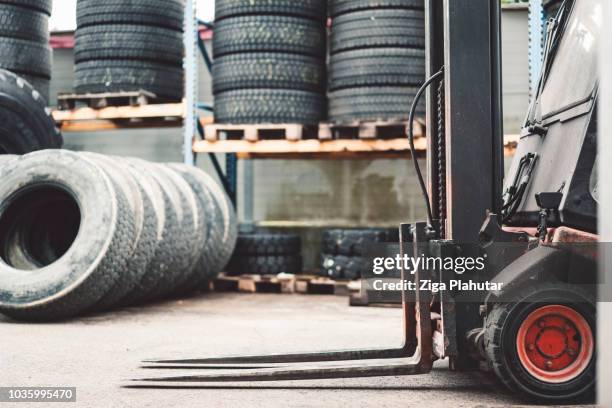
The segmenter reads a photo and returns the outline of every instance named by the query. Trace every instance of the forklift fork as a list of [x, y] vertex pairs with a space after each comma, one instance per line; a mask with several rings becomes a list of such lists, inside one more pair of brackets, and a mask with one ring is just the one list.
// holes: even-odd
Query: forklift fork
[[[144, 368], [165, 369], [222, 369], [229, 370], [242, 369], [238, 373], [206, 374], [168, 377], [148, 378], [133, 380], [126, 387], [161, 388], [177, 384], [247, 382], [282, 381], [390, 376], [424, 374], [430, 372], [432, 365], [433, 348], [431, 314], [431, 291], [420, 290], [417, 283], [415, 293], [411, 297], [404, 285], [402, 296], [404, 346], [393, 349], [346, 350], [346, 351], [222, 357], [178, 360], [147, 360]], [[416, 257], [420, 255], [421, 247], [427, 240], [427, 223], [411, 224], [403, 224], [400, 228], [400, 247], [402, 257], [412, 242], [412, 251]], [[427, 270], [415, 270], [411, 277], [416, 282], [427, 278]], [[408, 280], [409, 274], [402, 268], [401, 273], [402, 281]], [[325, 364], [331, 362], [343, 362], [335, 365]], [[302, 363], [322, 363], [315, 365], [307, 365]]]

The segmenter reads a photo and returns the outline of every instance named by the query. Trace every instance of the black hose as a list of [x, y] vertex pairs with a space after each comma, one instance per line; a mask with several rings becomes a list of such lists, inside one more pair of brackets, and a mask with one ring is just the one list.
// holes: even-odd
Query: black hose
[[421, 190], [423, 196], [425, 200], [427, 212], [428, 222], [430, 226], [433, 226], [433, 216], [432, 209], [424, 179], [419, 165], [417, 159], [416, 150], [414, 144], [414, 137], [413, 133], [414, 129], [414, 118], [420, 98], [427, 88], [430, 85], [437, 79], [444, 74], [444, 66], [437, 73], [433, 75], [421, 86], [414, 99], [410, 110], [408, 128], [408, 136], [411, 154]]

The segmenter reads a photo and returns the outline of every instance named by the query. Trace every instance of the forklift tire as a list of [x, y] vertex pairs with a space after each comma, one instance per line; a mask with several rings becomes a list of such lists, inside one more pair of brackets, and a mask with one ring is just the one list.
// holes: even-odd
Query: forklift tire
[[380, 229], [372, 228], [370, 229], [340, 229], [324, 230], [323, 235], [322, 244], [324, 253], [333, 255], [362, 256], [367, 254], [367, 250], [376, 244], [383, 243], [399, 243], [399, 231], [396, 229]]
[[356, 280], [361, 278], [367, 274], [371, 269], [370, 263], [367, 258], [356, 256], [350, 256], [327, 254], [322, 254], [321, 261], [320, 275], [323, 276], [334, 279], [341, 279]]
[[[0, 311], [8, 316], [21, 320], [34, 321], [48, 321], [69, 318], [89, 311], [113, 286], [125, 270], [134, 236], [134, 222], [121, 189], [94, 162], [75, 153], [61, 150], [47, 150], [29, 154], [4, 166], [2, 170], [3, 182], [0, 186], [0, 200], [4, 204], [0, 217], [0, 256], [4, 262], [0, 262]], [[17, 237], [18, 248], [36, 267], [14, 263], [12, 255], [7, 249]], [[62, 230], [54, 228], [57, 220], [61, 220]], [[28, 221], [41, 218], [42, 225]]]
[[77, 5], [77, 24], [79, 29], [88, 26], [97, 26], [107, 24], [133, 24], [166, 27], [182, 33], [183, 28], [184, 5], [182, 0], [106, 0], [102, 1], [98, 0], [78, 0]]
[[424, 10], [424, 0], [329, 0], [329, 15], [333, 18], [345, 13], [371, 9], [411, 9]]
[[240, 234], [238, 237], [235, 250], [236, 255], [256, 256], [271, 255], [296, 255], [301, 253], [301, 240], [299, 235], [295, 234], [271, 234], [257, 233], [255, 234]]
[[400, 48], [368, 48], [337, 53], [331, 56], [329, 70], [329, 89], [333, 91], [353, 87], [394, 85], [401, 86], [419, 86], [425, 82], [425, 53], [423, 49]]
[[213, 93], [218, 94], [226, 91], [255, 88], [274, 88], [310, 91], [323, 94], [325, 90], [326, 67], [324, 60], [308, 56], [280, 53], [241, 53], [217, 58], [214, 62], [213, 69]]
[[250, 256], [234, 257], [229, 263], [226, 268], [227, 275], [232, 276], [236, 276], [248, 274], [263, 275], [277, 275], [281, 273], [292, 274], [298, 274], [302, 272], [302, 259], [300, 255], [268, 255], [266, 256]]
[[593, 397], [595, 382], [595, 329], [596, 317], [594, 296], [580, 287], [558, 282], [552, 282], [525, 288], [511, 298], [503, 299], [504, 303], [496, 304], [487, 316], [485, 323], [485, 349], [488, 362], [498, 377], [509, 389], [520, 392], [533, 399], [554, 403], [577, 401]]
[[275, 52], [290, 53], [313, 56], [324, 60], [326, 49], [326, 34], [325, 25], [319, 22], [298, 17], [284, 16], [271, 16], [242, 16], [220, 21], [215, 27], [215, 34], [213, 38], [213, 49], [215, 58], [228, 54], [252, 52]]
[[425, 45], [425, 19], [423, 10], [401, 10], [374, 9], [355, 12], [339, 16], [333, 20], [331, 40], [331, 54], [356, 49], [379, 47], [402, 47], [423, 49]]
[[77, 63], [75, 69], [75, 92], [80, 93], [96, 93], [145, 90], [154, 93], [157, 97], [180, 101], [183, 95], [183, 68], [152, 62], [146, 62], [135, 60], [93, 60]]
[[215, 10], [215, 19], [217, 22], [228, 17], [248, 15], [284, 15], [309, 18], [323, 23], [326, 18], [326, 0], [303, 0], [299, 1], [291, 0], [272, 0], [263, 1], [241, 0], [217, 0]]
[[183, 48], [183, 36], [180, 32], [167, 28], [130, 24], [107, 24], [107, 25], [79, 28], [76, 33], [75, 59], [77, 63], [82, 61], [102, 59], [114, 59], [143, 60], [169, 64], [181, 67], [184, 55]]
[[245, 124], [256, 123], [294, 123], [308, 125], [316, 125], [324, 119], [326, 114], [326, 99], [324, 94], [296, 90], [276, 89], [251, 89], [230, 91], [215, 95], [215, 123]]
[[49, 16], [39, 11], [14, 5], [5, 4], [0, 6], [0, 37], [6, 37], [15, 38], [46, 43], [49, 41]]
[[0, 0], [0, 4], [13, 5], [42, 12], [50, 16], [52, 9], [52, 0]]
[[8, 71], [0, 70], [0, 120], [0, 154], [6, 153], [13, 154], [25, 154], [37, 150], [61, 148], [63, 141], [62, 136], [55, 124], [50, 111], [46, 109], [46, 104], [40, 95], [29, 83], [18, 76]]
[[[395, 120], [404, 121], [408, 120], [409, 111], [418, 90], [417, 87], [379, 86], [375, 87], [366, 87], [350, 88], [329, 92], [329, 122], [340, 124], [346, 123], [350, 124], [358, 121]], [[416, 117], [425, 117], [425, 98], [421, 98], [420, 102], [417, 108]]]
[[0, 68], [11, 71], [18, 74], [32, 75], [47, 78], [51, 78], [51, 64], [52, 52], [48, 43], [14, 38], [0, 37]]

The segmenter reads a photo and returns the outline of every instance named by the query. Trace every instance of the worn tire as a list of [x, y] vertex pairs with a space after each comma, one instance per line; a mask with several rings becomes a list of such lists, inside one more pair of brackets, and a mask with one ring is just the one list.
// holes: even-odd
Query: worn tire
[[[335, 123], [352, 123], [356, 121], [397, 120], [404, 121], [408, 119], [410, 109], [417, 92], [418, 87], [397, 87], [382, 86], [378, 87], [369, 87], [349, 88], [331, 92], [329, 96], [329, 121]], [[416, 117], [425, 117], [425, 98], [422, 97], [417, 108]]]
[[[46, 267], [37, 269], [39, 273], [26, 273], [0, 262], [0, 312], [17, 319], [36, 321], [57, 320], [74, 316], [88, 312], [114, 285], [120, 274], [125, 272], [130, 246], [134, 236], [134, 222], [127, 208], [126, 198], [113, 181], [92, 161], [72, 152], [48, 150], [29, 154], [4, 166], [2, 182], [0, 186], [0, 199], [4, 204], [4, 212], [0, 218], [0, 241], [9, 242], [19, 230], [20, 223], [36, 216], [28, 211], [34, 208], [45, 212], [45, 206], [41, 203], [57, 193], [70, 198], [77, 211], [81, 207], [80, 220], [72, 241], [64, 242], [68, 248], [64, 255], [58, 253], [55, 260], [45, 260]], [[21, 248], [25, 253], [34, 254], [32, 250], [40, 235], [35, 239], [22, 241]], [[57, 219], [57, 215], [44, 213], [48, 219]], [[3, 248], [2, 258], [6, 261], [7, 254]]]
[[244, 53], [228, 55], [215, 59], [213, 67], [213, 94], [234, 90], [260, 88], [305, 90], [323, 94], [325, 90], [326, 69], [324, 60], [308, 56], [280, 53]]
[[178, 67], [182, 66], [184, 53], [182, 33], [167, 28], [130, 24], [108, 24], [100, 26], [94, 26], [79, 28], [76, 33], [75, 62], [103, 59], [128, 59], [152, 61], [174, 65]]
[[33, 89], [29, 83], [11, 72], [0, 70], [0, 153], [23, 154], [37, 150], [60, 148], [63, 143], [62, 135], [57, 128], [50, 112], [46, 107], [46, 103], [37, 91]]
[[330, 60], [329, 73], [329, 87], [331, 91], [347, 88], [369, 86], [419, 86], [425, 82], [425, 51], [421, 49], [397, 48], [371, 48], [343, 52], [332, 55]]
[[302, 272], [302, 259], [300, 255], [268, 255], [266, 256], [245, 256], [232, 258], [226, 269], [226, 273], [230, 276], [236, 276], [245, 274], [276, 275], [281, 273], [294, 274], [298, 274]]
[[52, 9], [52, 0], [0, 0], [0, 4], [13, 5], [42, 12], [50, 16]]
[[107, 24], [135, 24], [166, 27], [173, 29], [179, 32], [183, 30], [183, 20], [184, 8], [182, 0], [107, 0], [103, 1], [95, 0], [79, 0], [77, 3], [77, 22], [79, 29], [88, 26], [95, 26]]
[[395, 244], [399, 242], [399, 233], [397, 229], [373, 229], [338, 229], [326, 230], [323, 232], [322, 245], [322, 252], [327, 254], [353, 256], [365, 256], [372, 247], [377, 244], [391, 243]]
[[378, 47], [392, 47], [425, 48], [425, 27], [424, 12], [420, 10], [407, 10], [399, 9], [395, 10], [377, 9], [372, 9], [341, 15], [333, 20], [331, 40], [331, 54], [356, 49]]
[[586, 368], [575, 378], [569, 381], [557, 383], [544, 382], [532, 376], [520, 361], [516, 346], [519, 327], [529, 313], [541, 306], [553, 304], [566, 306], [578, 312], [587, 322], [594, 334], [596, 322], [595, 296], [577, 286], [559, 282], [549, 282], [543, 284], [526, 287], [499, 303], [495, 304], [486, 317], [485, 324], [484, 344], [487, 360], [490, 366], [502, 383], [512, 391], [519, 392], [530, 398], [551, 403], [566, 403], [570, 401], [580, 401], [586, 398], [592, 398], [595, 386], [595, 354], [591, 355], [591, 360]]
[[324, 60], [326, 50], [326, 32], [325, 27], [322, 23], [297, 17], [268, 15], [266, 16], [242, 16], [220, 21], [215, 27], [215, 34], [213, 38], [213, 47], [215, 59], [228, 54], [252, 52], [275, 52], [300, 54], [313, 56]]
[[350, 12], [374, 9], [413, 9], [424, 10], [424, 0], [329, 0], [329, 15], [333, 17]]
[[321, 260], [320, 275], [334, 279], [345, 279], [354, 280], [359, 279], [367, 274], [371, 269], [370, 263], [368, 259], [363, 257], [328, 254], [321, 254]]
[[215, 95], [215, 119], [217, 123], [249, 124], [254, 123], [297, 123], [309, 125], [316, 125], [325, 118], [326, 110], [326, 101], [324, 95], [305, 91], [277, 89], [252, 89], [229, 91]]
[[51, 66], [52, 52], [48, 43], [44, 43], [16, 38], [12, 38], [0, 37], [0, 68], [5, 69], [20, 74], [32, 75], [47, 78], [51, 78]]
[[21, 75], [21, 77], [29, 83], [40, 95], [43, 99], [46, 105], [49, 105], [50, 97], [50, 79], [46, 78], [29, 75]]
[[0, 5], [0, 37], [8, 37], [40, 42], [49, 42], [49, 16], [39, 11], [10, 4]]
[[320, 22], [324, 22], [326, 18], [326, 0], [303, 0], [299, 1], [291, 0], [267, 0], [254, 2], [250, 0], [217, 0], [215, 10], [215, 19], [217, 22], [225, 18], [246, 15], [285, 15], [309, 18]]
[[181, 68], [152, 62], [125, 60], [96, 60], [77, 63], [75, 71], [75, 91], [79, 93], [95, 93], [148, 90], [160, 97], [179, 101], [183, 95], [183, 72]]
[[295, 255], [301, 253], [301, 239], [299, 235], [295, 234], [273, 234], [257, 233], [255, 234], [242, 234], [238, 235], [234, 256], [273, 255]]

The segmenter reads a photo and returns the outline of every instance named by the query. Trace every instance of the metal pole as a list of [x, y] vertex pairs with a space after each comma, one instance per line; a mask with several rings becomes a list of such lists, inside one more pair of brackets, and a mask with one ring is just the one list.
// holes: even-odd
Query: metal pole
[[184, 65], [185, 81], [185, 110], [183, 142], [183, 159], [185, 164], [192, 166], [194, 165], [194, 160], [192, 147], [194, 136], [197, 130], [197, 111], [198, 89], [197, 39], [199, 35], [197, 17], [196, 0], [186, 0], [185, 8], [184, 27], [184, 34], [183, 38], [185, 51]]
[[542, 68], [543, 46], [544, 20], [544, 12], [542, 0], [529, 0], [529, 17], [528, 21], [529, 29], [529, 70], [530, 92], [530, 98], [533, 97], [537, 88]]

